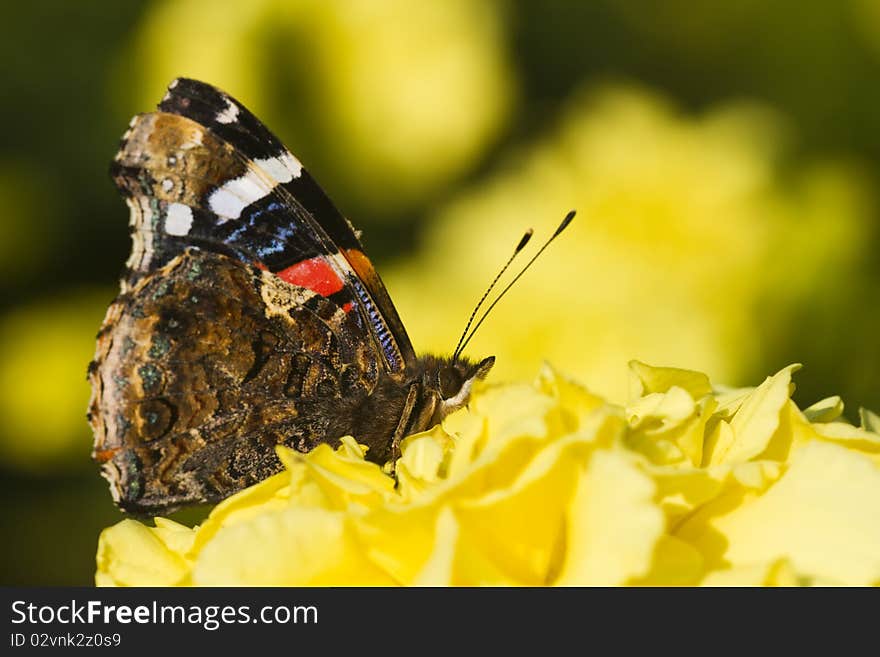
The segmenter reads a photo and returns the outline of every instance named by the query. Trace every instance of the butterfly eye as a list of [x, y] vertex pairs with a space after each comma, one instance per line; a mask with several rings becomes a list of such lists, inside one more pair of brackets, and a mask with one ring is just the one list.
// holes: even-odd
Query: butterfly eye
[[462, 378], [458, 371], [454, 368], [443, 368], [438, 371], [438, 388], [443, 399], [447, 399], [456, 395], [460, 391], [462, 383]]

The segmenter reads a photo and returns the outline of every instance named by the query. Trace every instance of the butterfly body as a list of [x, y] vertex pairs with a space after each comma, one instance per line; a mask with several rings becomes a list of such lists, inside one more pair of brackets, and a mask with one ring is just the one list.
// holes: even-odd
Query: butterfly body
[[347, 434], [368, 447], [367, 457], [380, 464], [395, 458], [402, 437], [429, 428], [466, 403], [473, 380], [485, 377], [494, 361], [490, 358], [475, 364], [463, 358], [417, 357], [391, 301], [350, 223], [340, 214], [294, 156], [237, 101], [205, 83], [182, 79], [172, 83], [157, 112], [134, 117], [113, 165], [112, 175], [130, 208], [133, 245], [119, 295], [108, 310], [89, 372], [92, 389], [89, 417], [95, 435], [94, 452], [120, 509], [136, 513], [165, 512], [184, 505], [216, 502], [281, 470], [274, 446], [281, 444], [305, 453], [323, 442], [334, 446]]

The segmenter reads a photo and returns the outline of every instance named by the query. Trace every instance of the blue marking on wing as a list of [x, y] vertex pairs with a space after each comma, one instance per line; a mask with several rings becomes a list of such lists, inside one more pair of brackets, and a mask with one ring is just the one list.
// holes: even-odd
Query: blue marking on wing
[[399, 370], [400, 362], [397, 355], [396, 344], [392, 335], [386, 326], [378, 310], [373, 303], [367, 292], [356, 278], [348, 277], [349, 284], [356, 290], [359, 301], [367, 311], [368, 317], [374, 333], [377, 337], [381, 346], [386, 359], [392, 370]]
[[270, 256], [277, 254], [283, 254], [295, 240], [300, 232], [300, 226], [294, 223], [278, 225], [269, 218], [273, 214], [285, 213], [284, 204], [274, 201], [263, 207], [251, 206], [249, 213], [226, 237], [226, 241], [231, 244], [244, 246], [253, 252], [259, 259], [264, 260]]

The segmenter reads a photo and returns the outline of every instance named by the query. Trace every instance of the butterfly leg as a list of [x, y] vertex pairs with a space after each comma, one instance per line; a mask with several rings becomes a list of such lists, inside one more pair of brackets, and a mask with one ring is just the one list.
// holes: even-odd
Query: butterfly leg
[[405, 432], [416, 403], [418, 395], [418, 384], [413, 383], [409, 389], [400, 418], [392, 438], [391, 451], [391, 474], [394, 475], [397, 461], [401, 457], [400, 444], [405, 435]]

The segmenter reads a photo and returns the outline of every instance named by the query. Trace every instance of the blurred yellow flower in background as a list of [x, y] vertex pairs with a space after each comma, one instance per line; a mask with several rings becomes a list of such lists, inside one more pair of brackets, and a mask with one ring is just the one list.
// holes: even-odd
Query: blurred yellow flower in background
[[[415, 3], [404, 0], [256, 0], [248, 3], [184, 0], [155, 4], [141, 26], [133, 49], [134, 71], [145, 83], [139, 107], [152, 107], [170, 80], [180, 76], [195, 77], [218, 85], [244, 101], [268, 125], [282, 134], [297, 154], [313, 171], [327, 169], [340, 189], [361, 204], [387, 213], [430, 196], [473, 163], [503, 127], [513, 96], [513, 80], [504, 51], [501, 3], [460, 0], [424, 0]], [[282, 82], [295, 77], [296, 97], [284, 96]], [[315, 143], [316, 153], [304, 152]]]
[[36, 473], [77, 469], [89, 463], [89, 431], [85, 423], [85, 412], [89, 396], [86, 367], [94, 352], [94, 336], [113, 293], [109, 291], [79, 290], [46, 302], [18, 308], [0, 319], [0, 413], [4, 419], [0, 437], [0, 465]]
[[431, 224], [421, 253], [384, 275], [417, 349], [450, 352], [480, 290], [504, 261], [524, 228], [532, 225], [548, 234], [570, 208], [578, 209], [578, 217], [545, 256], [498, 308], [470, 346], [472, 354], [498, 355], [495, 380], [526, 377], [546, 357], [595, 390], [615, 400], [623, 399], [627, 383], [618, 363], [632, 357], [648, 361], [669, 361], [706, 372], [721, 380], [739, 381], [754, 368], [799, 305], [823, 303], [826, 280], [840, 287], [864, 260], [872, 208], [857, 172], [838, 162], [784, 166], [784, 131], [774, 114], [755, 106], [728, 106], [696, 119], [683, 117], [657, 95], [621, 87], [574, 99], [557, 129], [527, 150], [509, 158], [501, 171], [449, 206]]
[[34, 175], [34, 171], [19, 163], [9, 162], [0, 162], [0, 273], [6, 281], [31, 274], [39, 268], [41, 259], [58, 244], [58, 230], [51, 229], [52, 213], [56, 211], [51, 194], [46, 193], [45, 181]]
[[545, 365], [535, 383], [482, 386], [469, 406], [430, 431], [405, 439], [396, 481], [364, 458], [363, 448], [348, 436], [335, 451], [325, 444], [305, 455], [279, 447], [286, 470], [218, 504], [202, 525], [192, 528], [159, 517], [152, 528], [129, 518], [103, 531], [98, 545], [96, 582], [100, 585], [782, 585], [807, 584], [880, 585], [880, 433], [841, 421], [839, 400], [829, 399], [801, 412], [791, 400], [793, 365], [752, 388], [731, 390], [714, 387], [703, 373], [681, 369], [653, 367], [633, 360], [629, 374], [631, 397], [626, 405], [612, 405]]

